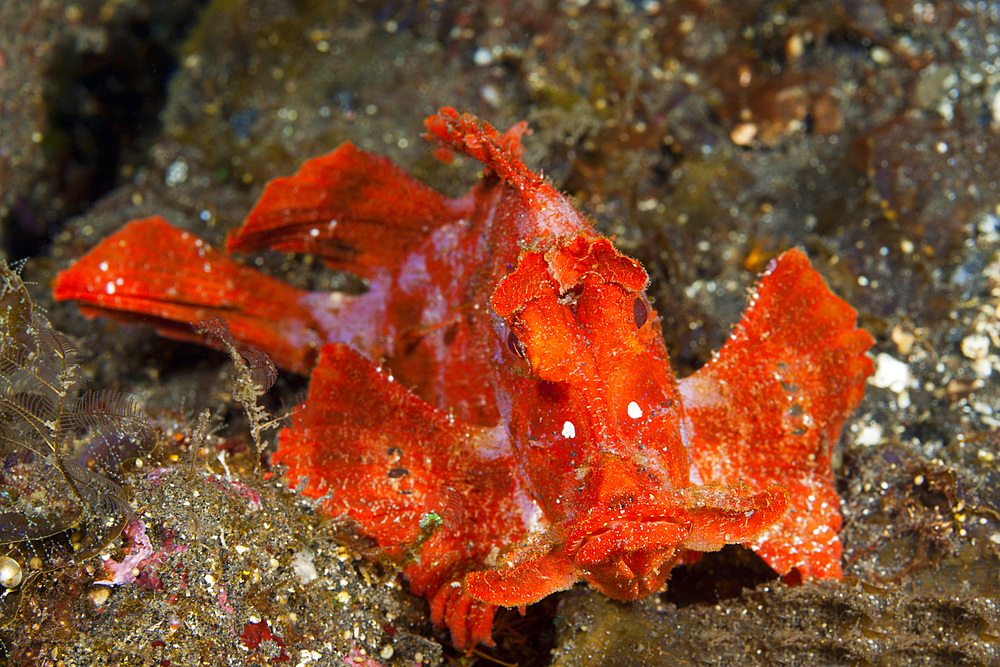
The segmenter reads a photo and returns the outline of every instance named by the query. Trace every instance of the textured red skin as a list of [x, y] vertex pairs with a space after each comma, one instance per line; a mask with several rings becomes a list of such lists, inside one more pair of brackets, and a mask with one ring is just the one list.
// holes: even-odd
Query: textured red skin
[[[184, 325], [200, 318], [222, 316], [240, 341], [262, 349], [284, 368], [304, 373], [315, 364], [308, 401], [281, 438], [274, 461], [288, 465], [291, 483], [308, 476], [307, 496], [324, 497], [327, 511], [352, 518], [402, 565], [414, 592], [429, 597], [433, 622], [448, 627], [457, 648], [493, 643], [489, 628], [497, 606], [523, 606], [585, 579], [611, 597], [630, 600], [659, 590], [678, 558], [731, 543], [747, 543], [782, 575], [796, 571], [804, 579], [840, 577], [839, 513], [829, 457], [846, 417], [856, 408], [873, 365], [864, 353], [873, 339], [853, 325], [857, 313], [830, 291], [799, 250], [790, 250], [771, 263], [730, 341], [711, 364], [679, 383], [672, 373], [656, 315], [645, 300], [646, 273], [638, 263], [622, 255], [554, 189], [519, 160], [523, 122], [502, 135], [471, 117], [446, 108], [426, 122], [429, 132], [443, 147], [478, 159], [487, 167], [484, 180], [462, 199], [448, 199], [423, 186], [386, 160], [347, 145], [306, 163], [295, 176], [272, 181], [245, 223], [226, 243], [230, 251], [273, 249], [318, 254], [333, 268], [353, 271], [369, 280], [370, 290], [357, 298], [302, 292], [239, 265], [157, 219], [132, 223], [58, 278], [55, 297], [78, 299], [84, 312], [133, 321], [148, 315], [165, 335], [192, 339]], [[114, 295], [104, 288], [121, 278]]]

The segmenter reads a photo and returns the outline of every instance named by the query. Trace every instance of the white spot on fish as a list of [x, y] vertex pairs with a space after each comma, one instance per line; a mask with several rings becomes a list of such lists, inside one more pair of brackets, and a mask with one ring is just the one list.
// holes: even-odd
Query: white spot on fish
[[575, 438], [576, 434], [575, 427], [573, 423], [569, 421], [565, 421], [563, 425], [562, 432], [563, 437], [570, 439]]
[[627, 410], [629, 417], [635, 419], [640, 419], [643, 415], [643, 411], [636, 402], [633, 401], [628, 404]]

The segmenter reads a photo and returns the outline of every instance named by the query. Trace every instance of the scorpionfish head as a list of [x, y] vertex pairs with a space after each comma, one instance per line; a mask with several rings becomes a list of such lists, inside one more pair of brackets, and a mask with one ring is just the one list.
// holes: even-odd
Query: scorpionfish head
[[512, 370], [509, 380], [511, 402], [517, 404], [510, 422], [512, 440], [523, 456], [532, 495], [565, 543], [565, 553], [581, 574], [612, 597], [631, 600], [660, 587], [690, 531], [690, 520], [682, 505], [664, 501], [671, 490], [690, 486], [690, 460], [684, 440], [683, 417], [677, 384], [668, 362], [657, 319], [644, 294], [648, 277], [639, 263], [619, 253], [607, 238], [579, 235], [562, 239], [548, 237], [521, 252], [516, 269], [500, 281], [492, 297], [492, 308], [504, 325], [497, 330]]

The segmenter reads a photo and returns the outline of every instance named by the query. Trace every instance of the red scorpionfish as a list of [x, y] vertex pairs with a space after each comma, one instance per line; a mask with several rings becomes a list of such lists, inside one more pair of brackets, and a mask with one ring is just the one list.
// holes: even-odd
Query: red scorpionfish
[[241, 343], [264, 351], [286, 370], [312, 374], [308, 402], [281, 436], [273, 462], [287, 465], [290, 484], [307, 476], [306, 495], [323, 498], [326, 511], [351, 518], [403, 567], [412, 591], [429, 598], [433, 622], [449, 629], [456, 648], [492, 643], [491, 626], [496, 608], [528, 605], [584, 579], [612, 599], [631, 600], [660, 591], [676, 562], [735, 542], [749, 546], [778, 573], [804, 579], [840, 578], [839, 504], [829, 460], [844, 421], [859, 404], [872, 363], [865, 353], [874, 340], [855, 326], [856, 312], [830, 290], [800, 251], [792, 249], [770, 262], [732, 336], [709, 365], [679, 381], [671, 370], [657, 315], [644, 296], [649, 277], [639, 263], [621, 254], [570, 202], [520, 160], [523, 122], [504, 133], [447, 107], [427, 120], [428, 135], [448, 150], [474, 157], [486, 167], [483, 180], [462, 198], [449, 199], [421, 184], [386, 159], [347, 145], [306, 163], [296, 175], [272, 181], [242, 227], [229, 236], [227, 252], [274, 250], [318, 255], [333, 269], [351, 272], [367, 280], [368, 291], [358, 296], [303, 291], [256, 272], [159, 218], [131, 222], [57, 277], [55, 298], [78, 300], [83, 313], [154, 324], [165, 336], [197, 340], [191, 322], [221, 316]]

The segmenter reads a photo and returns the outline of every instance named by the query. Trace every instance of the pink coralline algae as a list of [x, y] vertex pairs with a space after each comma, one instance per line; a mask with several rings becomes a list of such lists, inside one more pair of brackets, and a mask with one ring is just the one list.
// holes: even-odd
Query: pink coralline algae
[[110, 577], [93, 582], [96, 584], [112, 586], [135, 583], [137, 579], [143, 584], [155, 589], [159, 588], [163, 585], [155, 573], [155, 568], [168, 556], [186, 551], [186, 546], [175, 544], [165, 545], [163, 549], [155, 552], [146, 532], [146, 524], [139, 519], [135, 519], [122, 530], [129, 542], [124, 558], [119, 562], [109, 558], [104, 563], [104, 568]]

